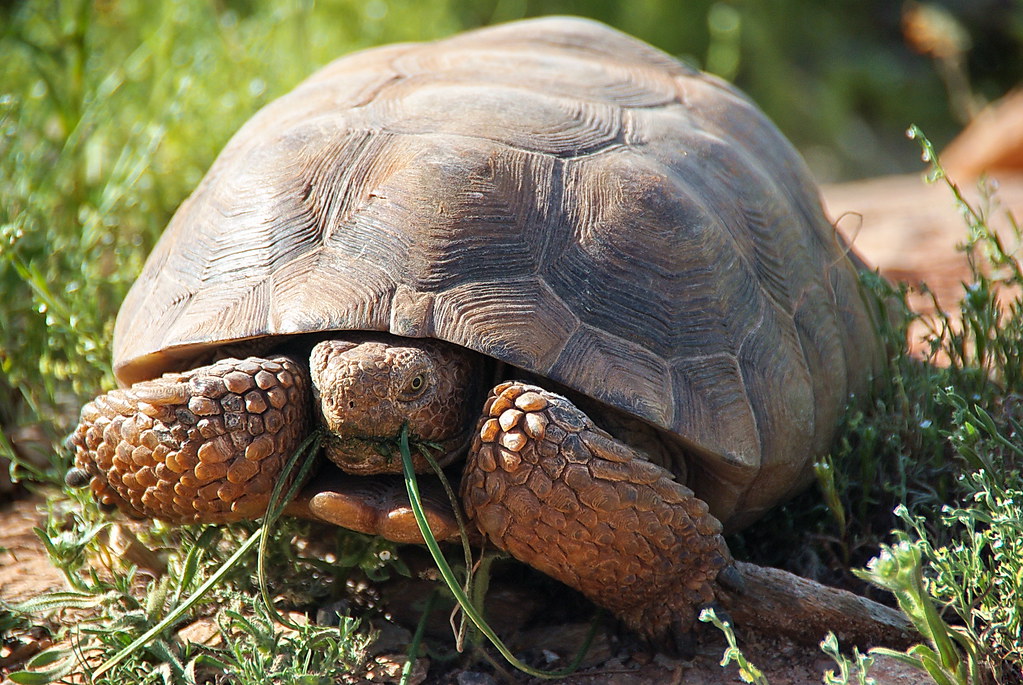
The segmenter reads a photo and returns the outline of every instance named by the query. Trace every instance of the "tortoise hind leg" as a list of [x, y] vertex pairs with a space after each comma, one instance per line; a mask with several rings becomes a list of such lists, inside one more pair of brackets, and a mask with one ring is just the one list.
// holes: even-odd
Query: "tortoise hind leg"
[[75, 453], [75, 467], [67, 474], [68, 485], [89, 485], [102, 504], [118, 507], [131, 516], [160, 518], [174, 523], [218, 523], [258, 517], [265, 511], [272, 490], [286, 462], [307, 432], [308, 381], [306, 372], [290, 358], [281, 356], [272, 358], [226, 359], [182, 373], [173, 373], [98, 397], [83, 408], [80, 423], [68, 441]]
[[652, 638], [662, 639], [673, 625], [689, 629], [699, 608], [713, 602], [717, 574], [732, 563], [717, 520], [708, 513], [707, 506], [667, 471], [595, 426], [587, 416], [564, 398], [534, 386], [513, 382], [497, 386], [487, 401], [462, 483], [462, 498], [468, 514], [483, 534], [516, 558], [577, 589], [624, 620], [629, 627]]

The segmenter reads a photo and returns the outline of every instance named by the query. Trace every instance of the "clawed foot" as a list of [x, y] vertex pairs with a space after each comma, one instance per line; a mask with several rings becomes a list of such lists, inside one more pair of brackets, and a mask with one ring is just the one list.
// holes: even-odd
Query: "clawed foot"
[[595, 426], [587, 416], [564, 398], [538, 387], [514, 382], [498, 386], [487, 401], [463, 479], [462, 494], [467, 513], [485, 535], [520, 560], [568, 584], [618, 615], [633, 629], [652, 637], [664, 634], [673, 623], [693, 625], [697, 607], [713, 602], [716, 576], [731, 561], [717, 520], [708, 513], [707, 506], [667, 471]]
[[177, 523], [211, 522], [216, 523], [255, 518], [266, 512], [269, 496], [286, 463], [307, 431], [307, 384], [303, 370], [287, 356], [270, 359], [228, 359], [184, 373], [170, 374], [98, 397], [83, 408], [80, 424], [69, 440], [75, 452], [75, 467], [68, 475], [68, 484], [81, 485], [88, 480], [95, 496], [103, 505], [116, 506], [134, 517], [153, 517]]

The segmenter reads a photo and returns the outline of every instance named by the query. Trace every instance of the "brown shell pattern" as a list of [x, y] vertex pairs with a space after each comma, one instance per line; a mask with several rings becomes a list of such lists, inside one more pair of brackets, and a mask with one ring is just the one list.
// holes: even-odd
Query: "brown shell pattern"
[[115, 367], [126, 384], [180, 368], [226, 342], [326, 330], [370, 330], [447, 340], [545, 376], [678, 434], [702, 458], [689, 483], [721, 513], [762, 510], [805, 482], [811, 458], [826, 449], [849, 392], [862, 390], [878, 350], [847, 249], [823, 214], [815, 187], [797, 153], [756, 107], [731, 87], [619, 32], [585, 19], [545, 18], [492, 27], [433, 43], [381, 47], [335, 61], [259, 113], [233, 138], [196, 191], [179, 209], [120, 311], [115, 335]]

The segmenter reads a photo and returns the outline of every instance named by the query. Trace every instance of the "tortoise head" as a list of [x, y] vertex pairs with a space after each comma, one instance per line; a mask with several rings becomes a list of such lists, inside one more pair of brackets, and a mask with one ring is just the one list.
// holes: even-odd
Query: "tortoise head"
[[[443, 464], [457, 457], [468, 444], [469, 433], [482, 401], [481, 393], [484, 361], [478, 354], [451, 344], [429, 339], [402, 339], [381, 334], [325, 340], [315, 345], [310, 355], [310, 366], [314, 403], [320, 419], [329, 434], [326, 444], [326, 455], [348, 474], [364, 474], [401, 472], [401, 463], [393, 446], [395, 437], [407, 422], [411, 438], [440, 445], [442, 453], [434, 456]], [[417, 471], [428, 470], [427, 462], [417, 455], [415, 461]]]

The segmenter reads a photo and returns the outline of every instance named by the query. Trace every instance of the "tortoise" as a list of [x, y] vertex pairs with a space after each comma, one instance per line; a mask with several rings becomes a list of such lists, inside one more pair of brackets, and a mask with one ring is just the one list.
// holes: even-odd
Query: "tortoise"
[[[293, 512], [401, 541], [422, 540], [392, 475], [402, 468], [386, 444], [405, 424], [416, 439], [441, 447], [440, 464], [461, 473], [460, 496], [469, 525], [510, 555], [570, 585], [650, 637], [691, 625], [697, 609], [711, 601], [733, 563], [722, 534], [743, 527], [809, 484], [812, 460], [827, 450], [848, 398], [865, 392], [880, 355], [872, 313], [857, 284], [861, 262], [826, 219], [809, 172], [793, 147], [747, 98], [731, 86], [597, 21], [561, 17], [529, 20], [472, 31], [436, 42], [378, 47], [337, 60], [255, 115], [230, 141], [192, 195], [179, 208], [119, 310], [114, 337], [114, 369], [123, 387], [87, 404], [72, 440], [76, 456], [68, 483], [90, 484], [98, 498], [131, 514], [180, 522], [221, 522], [260, 516], [285, 460], [316, 424], [330, 432], [323, 451], [334, 465], [310, 480]], [[438, 538], [458, 534], [440, 505], [429, 508]]]

